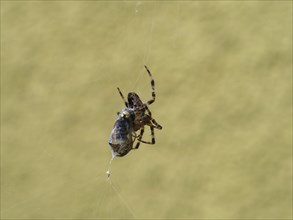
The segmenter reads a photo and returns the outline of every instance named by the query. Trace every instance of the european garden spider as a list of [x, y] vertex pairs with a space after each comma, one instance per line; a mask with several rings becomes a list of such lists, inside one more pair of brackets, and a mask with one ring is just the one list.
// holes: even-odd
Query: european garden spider
[[[152, 99], [151, 99], [145, 103], [143, 103], [138, 95], [134, 92], [132, 92], [128, 93], [128, 94], [127, 102], [119, 88], [118, 86], [117, 88], [118, 90], [120, 95], [124, 102], [126, 107], [134, 110], [135, 117], [133, 126], [134, 132], [140, 130], [140, 134], [136, 137], [138, 141], [134, 149], [138, 149], [140, 144], [140, 143], [151, 144], [155, 144], [154, 128], [162, 130], [162, 126], [157, 123], [152, 117], [152, 114], [148, 107], [148, 105], [150, 105], [155, 102], [156, 95], [155, 92], [155, 83], [154, 79], [153, 79], [150, 71], [145, 64], [144, 66], [147, 72], [151, 79], [152, 95]], [[149, 126], [151, 131], [152, 141], [150, 142], [141, 140], [143, 136], [144, 132], [144, 127], [145, 125]]]

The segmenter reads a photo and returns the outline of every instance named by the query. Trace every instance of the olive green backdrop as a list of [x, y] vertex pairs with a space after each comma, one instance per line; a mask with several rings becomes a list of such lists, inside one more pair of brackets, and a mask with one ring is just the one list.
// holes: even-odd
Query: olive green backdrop
[[[136, 1], [112, 2], [100, 1], [1, 1], [1, 215], [2, 219], [46, 219], [126, 218], [269, 219], [291, 218], [292, 214], [292, 74], [292, 1], [164, 1], [156, 2]], [[148, 64], [156, 82], [157, 101], [150, 107], [154, 117], [163, 127], [162, 131], [156, 130], [156, 146], [142, 145], [139, 150], [130, 152], [127, 156], [115, 159], [112, 164], [112, 185], [107, 182], [106, 173], [111, 156], [108, 139], [118, 112], [124, 105], [116, 89], [118, 85], [126, 96], [129, 91], [136, 91], [145, 102], [151, 97], [150, 81], [144, 69], [143, 64]], [[144, 139], [150, 141], [150, 133], [147, 128]]]

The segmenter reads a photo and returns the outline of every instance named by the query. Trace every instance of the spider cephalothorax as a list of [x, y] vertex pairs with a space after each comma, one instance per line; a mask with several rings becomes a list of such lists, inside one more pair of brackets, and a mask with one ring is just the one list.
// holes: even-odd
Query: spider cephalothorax
[[[130, 150], [139, 148], [140, 143], [155, 144], [154, 128], [158, 129], [162, 129], [162, 126], [157, 123], [152, 117], [152, 114], [148, 107], [150, 104], [154, 103], [156, 95], [155, 92], [155, 83], [149, 70], [145, 65], [147, 72], [151, 79], [152, 93], [152, 99], [151, 99], [145, 103], [142, 102], [140, 98], [136, 93], [132, 92], [128, 93], [127, 102], [119, 88], [117, 88], [125, 104], [126, 108], [125, 108], [129, 113], [134, 114], [133, 120], [128, 120], [128, 127], [131, 127], [131, 129], [124, 129], [120, 130], [115, 127], [119, 127], [123, 120], [121, 117], [119, 118], [120, 113], [118, 113], [118, 119], [117, 119], [111, 134], [110, 139], [111, 140], [113, 139], [112, 136], [118, 135], [117, 132], [126, 133], [128, 132], [132, 137], [131, 139], [129, 135], [123, 135], [124, 143], [123, 141], [118, 143], [118, 148], [116, 143], [116, 148], [121, 150], [121, 146], [126, 149], [127, 153], [123, 152], [121, 156], [126, 155]], [[151, 142], [149, 141], [143, 141], [142, 139], [144, 132], [144, 126], [149, 126], [151, 131], [152, 138]], [[133, 148], [133, 142], [137, 139], [136, 146]], [[135, 132], [140, 130], [140, 134], [136, 136]], [[111, 146], [113, 145], [113, 140], [110, 144]], [[112, 148], [114, 150], [116, 150]]]

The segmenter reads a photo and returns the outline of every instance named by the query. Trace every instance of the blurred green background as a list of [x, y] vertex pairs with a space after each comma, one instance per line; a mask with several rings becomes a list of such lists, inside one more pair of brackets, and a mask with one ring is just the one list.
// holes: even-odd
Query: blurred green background
[[[203, 1], [167, 2], [125, 1], [121, 2], [83, 1], [1, 1], [1, 200], [1, 215], [2, 219], [113, 218], [156, 218], [273, 219], [290, 218], [292, 214], [292, 123], [292, 1]], [[115, 158], [112, 164], [112, 186], [108, 183], [105, 175], [111, 156], [108, 139], [116, 117], [116, 112], [123, 108], [123, 103], [116, 89], [118, 85], [126, 96], [128, 91], [136, 91], [146, 102], [151, 96], [150, 80], [144, 69], [143, 64], [148, 65], [156, 82], [157, 101], [150, 107], [155, 119], [163, 126], [163, 130], [155, 133], [157, 142], [155, 146], [144, 145], [122, 158]], [[150, 140], [150, 133], [147, 128], [144, 139]]]

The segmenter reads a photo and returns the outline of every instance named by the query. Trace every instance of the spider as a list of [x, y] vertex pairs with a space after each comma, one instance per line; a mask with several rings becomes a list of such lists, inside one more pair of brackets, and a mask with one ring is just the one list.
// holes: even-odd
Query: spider
[[[134, 92], [132, 92], [128, 93], [127, 102], [118, 86], [118, 88], [117, 88], [120, 95], [127, 109], [133, 109], [135, 117], [134, 116], [133, 124], [133, 128], [134, 132], [140, 130], [140, 133], [137, 137], [135, 134], [135, 138], [137, 138], [137, 142], [135, 147], [132, 149], [138, 149], [140, 145], [140, 143], [151, 144], [155, 144], [154, 128], [162, 130], [162, 126], [157, 123], [155, 119], [152, 118], [152, 114], [148, 107], [150, 105], [155, 102], [156, 95], [155, 92], [155, 83], [154, 79], [153, 79], [150, 71], [147, 67], [146, 65], [144, 66], [147, 72], [151, 79], [152, 95], [152, 99], [151, 99], [145, 103], [143, 103], [138, 95]], [[142, 139], [144, 132], [144, 126], [149, 126], [150, 128], [152, 138], [151, 141], [146, 141], [142, 140]]]

